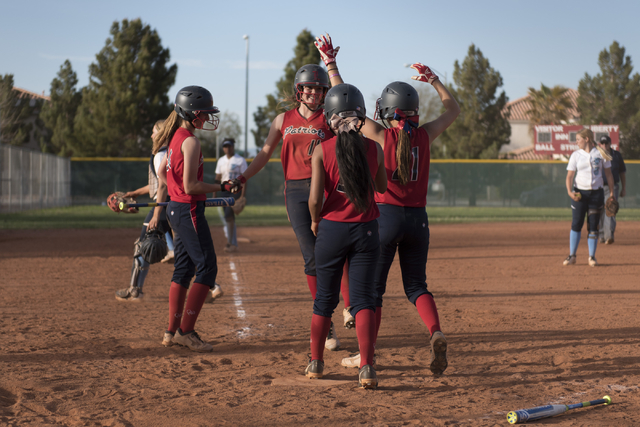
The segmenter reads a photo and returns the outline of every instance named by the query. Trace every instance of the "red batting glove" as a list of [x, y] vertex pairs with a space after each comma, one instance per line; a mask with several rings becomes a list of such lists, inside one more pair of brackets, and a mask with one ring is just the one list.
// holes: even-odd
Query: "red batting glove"
[[411, 78], [418, 81], [426, 82], [432, 84], [440, 78], [427, 66], [421, 63], [415, 63], [409, 67], [415, 70], [420, 74], [417, 76], [412, 76]]
[[331, 63], [333, 63], [337, 60], [335, 58], [340, 48], [340, 47], [333, 48], [331, 37], [327, 34], [316, 37], [316, 42], [314, 43], [320, 54], [326, 66], [327, 66]]

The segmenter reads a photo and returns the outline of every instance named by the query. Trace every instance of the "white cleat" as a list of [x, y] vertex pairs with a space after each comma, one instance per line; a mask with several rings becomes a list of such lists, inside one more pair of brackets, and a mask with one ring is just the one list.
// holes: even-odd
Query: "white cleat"
[[333, 351], [338, 350], [340, 346], [340, 342], [336, 335], [335, 331], [334, 324], [332, 321], [329, 332], [325, 343], [325, 348], [328, 350]]
[[223, 291], [221, 287], [217, 282], [207, 295], [205, 299], [205, 303], [211, 303], [216, 299], [224, 295]]

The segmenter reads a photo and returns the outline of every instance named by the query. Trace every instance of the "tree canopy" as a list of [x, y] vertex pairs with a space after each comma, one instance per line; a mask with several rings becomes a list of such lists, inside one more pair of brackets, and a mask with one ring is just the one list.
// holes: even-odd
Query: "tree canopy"
[[577, 101], [582, 123], [587, 125], [600, 123], [605, 124], [618, 124], [620, 128], [620, 145], [621, 151], [626, 158], [640, 159], [640, 75], [636, 73], [632, 75], [633, 67], [630, 56], [625, 56], [625, 48], [615, 40], [609, 48], [600, 52], [598, 62], [601, 72], [593, 77], [586, 73], [584, 77], [580, 80], [578, 88], [579, 96]]
[[168, 65], [170, 56], [169, 49], [163, 48], [160, 38], [156, 31], [138, 19], [130, 21], [125, 19], [122, 23], [114, 22], [110, 30], [111, 37], [106, 40], [106, 45], [96, 56], [96, 61], [89, 66], [90, 83], [82, 91], [82, 100], [74, 121], [75, 138], [79, 141], [73, 151], [75, 156], [145, 156], [150, 152], [151, 142], [150, 137], [153, 125], [158, 119], [167, 117], [171, 110], [167, 92], [174, 83], [177, 72], [177, 65]]
[[32, 105], [30, 98], [21, 98], [20, 93], [14, 90], [14, 81], [12, 73], [0, 77], [0, 143], [19, 146], [23, 144], [29, 140], [29, 135], [33, 128], [33, 124], [28, 121], [28, 118], [32, 116], [34, 107], [39, 107], [43, 101], [34, 101], [36, 105]]
[[44, 104], [40, 117], [45, 125], [51, 132], [50, 140], [44, 146], [45, 150], [58, 155], [65, 156], [70, 156], [76, 151], [82, 148], [77, 146], [77, 140], [74, 133], [74, 121], [76, 113], [81, 101], [81, 92], [76, 89], [78, 81], [76, 73], [73, 70], [70, 61], [66, 60], [60, 68], [56, 78], [51, 82], [51, 101]]
[[458, 118], [441, 136], [444, 156], [459, 159], [478, 159], [497, 158], [501, 146], [509, 142], [510, 132], [510, 126], [507, 119], [502, 112], [508, 100], [504, 91], [498, 94], [498, 90], [503, 84], [501, 74], [491, 67], [489, 61], [473, 43], [469, 48], [467, 56], [461, 64], [456, 60], [454, 64], [454, 70], [453, 77], [455, 86], [449, 84], [448, 88], [460, 106], [461, 112]]
[[[266, 139], [272, 122], [276, 116], [291, 107], [290, 101], [294, 95], [293, 85], [296, 73], [299, 68], [306, 64], [319, 64], [321, 59], [318, 51], [314, 44], [316, 38], [305, 28], [297, 37], [294, 49], [294, 56], [286, 65], [284, 69], [284, 76], [281, 77], [276, 84], [276, 91], [272, 94], [267, 95], [267, 104], [258, 108], [253, 115], [256, 129], [251, 131], [254, 137], [256, 146], [261, 147]], [[276, 152], [280, 153], [280, 146]]]
[[530, 124], [529, 124], [531, 131], [536, 125], [547, 124], [558, 124], [569, 121], [570, 111], [572, 107], [572, 103], [567, 94], [568, 89], [558, 85], [551, 88], [541, 84], [540, 90], [530, 87], [528, 91], [531, 106], [527, 113], [529, 117]]

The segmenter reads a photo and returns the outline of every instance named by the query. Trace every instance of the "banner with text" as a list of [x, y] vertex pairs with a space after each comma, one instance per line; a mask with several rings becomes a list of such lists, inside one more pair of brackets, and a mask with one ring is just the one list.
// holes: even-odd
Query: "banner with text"
[[534, 128], [534, 139], [535, 137], [534, 151], [539, 154], [548, 154], [546, 155], [559, 154], [569, 155], [574, 151], [578, 149], [576, 142], [576, 134], [584, 128], [592, 129], [597, 143], [603, 135], [608, 135], [611, 139], [613, 149], [619, 150], [619, 125], [536, 125]]

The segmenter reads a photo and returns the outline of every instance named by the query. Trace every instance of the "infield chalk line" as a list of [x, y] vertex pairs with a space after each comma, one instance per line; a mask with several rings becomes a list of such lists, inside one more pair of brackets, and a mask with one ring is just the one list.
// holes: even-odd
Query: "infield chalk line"
[[[231, 276], [233, 283], [233, 296], [232, 296], [237, 313], [237, 318], [242, 319], [246, 319], [246, 312], [243, 306], [242, 298], [240, 292], [240, 282], [238, 278], [238, 270], [235, 262], [231, 259], [229, 262], [229, 266], [231, 271]], [[244, 326], [237, 332], [238, 338], [247, 338], [250, 334], [250, 329], [248, 326]]]

